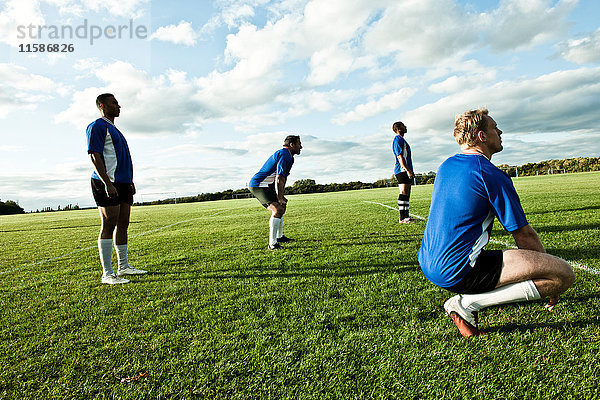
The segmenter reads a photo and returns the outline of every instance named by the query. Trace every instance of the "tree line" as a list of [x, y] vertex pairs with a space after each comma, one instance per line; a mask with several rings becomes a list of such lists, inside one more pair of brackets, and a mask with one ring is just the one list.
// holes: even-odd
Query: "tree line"
[[579, 158], [574, 158], [558, 160], [548, 160], [535, 163], [529, 163], [519, 166], [511, 166], [506, 164], [498, 165], [498, 167], [508, 173], [510, 177], [544, 175], [553, 174], [600, 171], [600, 157], [581, 157]]
[[15, 201], [9, 200], [5, 202], [0, 201], [0, 215], [4, 215], [21, 214], [25, 213], [24, 209], [18, 205]]
[[[314, 179], [304, 179], [295, 181], [292, 186], [287, 186], [285, 190], [285, 194], [298, 194], [319, 193], [366, 189], [396, 186], [397, 184], [395, 177], [393, 176], [389, 178], [383, 178], [371, 183], [367, 183], [359, 181], [354, 181], [343, 183], [338, 183], [318, 184]], [[247, 187], [235, 190], [230, 189], [222, 192], [204, 193], [192, 196], [172, 198], [141, 203], [136, 203], [136, 205], [152, 205], [182, 203], [223, 200], [249, 197], [253, 197]], [[415, 179], [418, 185], [432, 183], [435, 177], [435, 172], [430, 172], [426, 174], [416, 174]]]
[[[549, 174], [600, 171], [600, 157], [582, 157], [559, 160], [550, 160], [516, 166], [505, 164], [498, 165], [498, 167], [508, 173], [510, 177], [544, 175]], [[354, 181], [343, 183], [318, 184], [312, 179], [304, 179], [295, 181], [293, 185], [286, 188], [286, 194], [296, 194], [319, 193], [388, 187], [397, 186], [396, 178], [392, 176], [388, 178], [382, 178], [372, 183], [366, 183], [359, 181]], [[212, 201], [251, 197], [251, 192], [246, 188], [234, 190], [227, 190], [219, 192], [203, 193], [193, 196], [172, 198], [141, 203], [134, 203], [138, 205], [150, 205]], [[14, 201], [8, 200], [4, 202], [0, 201], [0, 215], [25, 213], [23, 209]], [[417, 185], [432, 184], [435, 179], [435, 172], [431, 172], [415, 175], [415, 181]], [[80, 206], [69, 204], [61, 209], [60, 204], [57, 210], [47, 207], [35, 212], [46, 212], [66, 210], [78, 210]]]
[[[522, 176], [531, 176], [549, 174], [600, 171], [600, 157], [585, 157], [559, 160], [550, 160], [516, 166], [504, 164], [497, 166], [513, 177]], [[382, 178], [372, 183], [366, 183], [359, 181], [353, 181], [345, 183], [318, 184], [314, 179], [304, 179], [296, 181], [290, 186], [285, 189], [286, 194], [302, 194], [332, 192], [397, 186], [397, 182], [394, 175], [389, 178]], [[252, 197], [247, 187], [242, 189], [210, 193], [204, 193], [194, 196], [174, 198], [135, 204], [139, 205], [149, 205], [182, 203], [223, 200], [247, 197]], [[431, 171], [427, 173], [415, 174], [415, 185], [433, 184], [435, 180], [435, 172]]]

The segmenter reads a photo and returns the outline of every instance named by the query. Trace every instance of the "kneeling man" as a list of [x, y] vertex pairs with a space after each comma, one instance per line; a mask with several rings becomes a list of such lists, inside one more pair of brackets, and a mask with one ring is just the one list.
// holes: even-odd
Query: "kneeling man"
[[[502, 150], [501, 130], [485, 108], [464, 112], [455, 121], [454, 136], [461, 148], [462, 153], [448, 158], [439, 168], [435, 180], [429, 217], [418, 256], [421, 268], [426, 277], [435, 284], [457, 294], [446, 301], [444, 305], [445, 310], [455, 323], [463, 336], [473, 336], [485, 333], [478, 328], [478, 312], [488, 306], [546, 298], [550, 298], [546, 306], [550, 311], [556, 304], [560, 295], [570, 287], [574, 280], [573, 271], [567, 262], [557, 257], [547, 254], [535, 230], [529, 225], [510, 177], [490, 162], [492, 155]], [[495, 217], [513, 236], [518, 249], [484, 250], [490, 238]]]

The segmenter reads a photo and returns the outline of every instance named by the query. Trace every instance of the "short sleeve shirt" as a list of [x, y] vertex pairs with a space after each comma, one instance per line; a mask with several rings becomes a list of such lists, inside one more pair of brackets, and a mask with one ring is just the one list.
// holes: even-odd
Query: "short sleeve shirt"
[[422, 271], [429, 280], [440, 287], [450, 287], [460, 282], [475, 264], [477, 258], [484, 247], [489, 241], [494, 219], [497, 218], [507, 231], [512, 232], [528, 224], [518, 196], [510, 177], [496, 167], [484, 155], [466, 154], [458, 154], [444, 161], [436, 175], [429, 215], [418, 257]]
[[[88, 153], [96, 152], [101, 154], [104, 165], [111, 182], [128, 183], [133, 183], [133, 168], [131, 156], [127, 142], [125, 138], [119, 130], [107, 118], [99, 118], [88, 126], [86, 132], [88, 149]], [[94, 170], [92, 177], [94, 179], [101, 179]]]
[[287, 178], [294, 162], [294, 159], [290, 152], [287, 148], [282, 148], [274, 153], [264, 164], [260, 170], [253, 176], [249, 183], [248, 187], [267, 187], [275, 182], [276, 175], [281, 175]]
[[411, 152], [410, 146], [402, 136], [396, 135], [394, 138], [392, 146], [395, 159], [395, 164], [394, 173], [395, 175], [399, 174], [404, 171], [401, 164], [398, 160], [398, 155], [403, 155], [406, 162], [411, 171], [414, 171], [412, 163]]

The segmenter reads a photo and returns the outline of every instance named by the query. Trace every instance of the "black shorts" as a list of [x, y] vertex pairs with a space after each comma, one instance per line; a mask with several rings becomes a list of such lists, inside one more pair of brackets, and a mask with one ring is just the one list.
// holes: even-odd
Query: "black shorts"
[[410, 179], [407, 172], [405, 171], [404, 171], [399, 174], [396, 174], [395, 176], [397, 180], [398, 184], [412, 184], [412, 179]]
[[249, 187], [249, 191], [254, 195], [266, 209], [271, 203], [278, 202], [278, 198], [273, 183], [267, 187]]
[[104, 207], [117, 206], [122, 203], [126, 203], [133, 206], [133, 183], [121, 183], [117, 182], [113, 183], [118, 193], [117, 197], [109, 198], [106, 192], [105, 185], [101, 180], [92, 178], [91, 183], [92, 191], [94, 199], [98, 207]]
[[503, 264], [503, 251], [499, 250], [482, 250], [476, 261], [475, 265], [460, 282], [453, 286], [446, 289], [455, 293], [462, 294], [475, 294], [488, 292], [495, 289], [501, 275]]

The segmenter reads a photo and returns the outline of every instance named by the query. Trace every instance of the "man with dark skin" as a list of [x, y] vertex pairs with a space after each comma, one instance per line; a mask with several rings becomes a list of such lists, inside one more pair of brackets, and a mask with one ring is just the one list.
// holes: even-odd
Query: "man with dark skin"
[[[129, 283], [128, 279], [123, 278], [119, 275], [145, 275], [147, 271], [131, 267], [128, 263], [127, 254], [128, 231], [133, 195], [137, 192], [133, 180], [133, 168], [130, 151], [124, 136], [114, 125], [114, 119], [120, 115], [120, 105], [112, 94], [106, 93], [98, 96], [96, 103], [102, 117], [91, 123], [86, 130], [88, 146], [88, 153], [94, 168], [91, 181], [93, 195], [99, 210], [101, 221], [101, 227], [98, 242], [101, 263], [103, 268], [102, 283], [111, 284]], [[112, 268], [112, 254], [113, 240], [118, 260], [118, 269], [116, 275]]]

